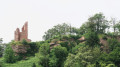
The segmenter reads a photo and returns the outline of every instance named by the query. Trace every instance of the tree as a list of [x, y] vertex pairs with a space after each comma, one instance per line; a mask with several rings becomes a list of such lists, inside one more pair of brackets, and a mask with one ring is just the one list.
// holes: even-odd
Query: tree
[[50, 29], [46, 32], [45, 31], [45, 35], [43, 37], [44, 40], [47, 40], [51, 38], [56, 36], [60, 36], [70, 34], [74, 34], [75, 32], [75, 28], [74, 27], [70, 27], [72, 26], [65, 23], [62, 24], [59, 24]]
[[49, 56], [50, 48], [49, 50], [50, 47], [48, 43], [45, 43], [41, 45], [39, 49], [39, 53], [35, 55], [38, 57], [39, 61], [38, 60], [38, 65], [40, 65], [44, 67], [49, 67]]
[[89, 65], [94, 64], [99, 56], [100, 56], [101, 53], [99, 48], [95, 47], [96, 48], [92, 49], [87, 46], [85, 47], [80, 47], [76, 55], [72, 54], [69, 54], [66, 61], [65, 62], [64, 67], [89, 67]]
[[0, 56], [2, 56], [4, 50], [5, 44], [2, 44], [3, 41], [1, 37], [0, 39]]
[[93, 31], [91, 32], [101, 33], [105, 33], [106, 28], [110, 27], [108, 26], [108, 22], [105, 18], [105, 17], [102, 13], [98, 13], [88, 19], [87, 25], [89, 30]]
[[8, 63], [12, 63], [16, 62], [16, 59], [15, 54], [12, 49], [11, 46], [8, 45], [5, 50], [4, 55], [4, 61]]
[[38, 42], [31, 42], [27, 44], [30, 46], [30, 49], [27, 50], [27, 53], [33, 56], [35, 55], [35, 53], [39, 51], [39, 46], [41, 45], [36, 43]]
[[89, 47], [94, 47], [95, 45], [99, 45], [99, 40], [98, 36], [95, 32], [89, 31], [89, 32], [85, 34], [86, 41], [85, 44], [91, 46]]
[[115, 18], [111, 18], [111, 21], [110, 21], [112, 25], [114, 33], [116, 32], [116, 26], [115, 28], [116, 23], [116, 19]]
[[[51, 52], [50, 54], [52, 58], [54, 57], [56, 62], [55, 61], [56, 66], [54, 67], [63, 67], [63, 64], [66, 59], [66, 58], [68, 54], [68, 52], [66, 48], [65, 47], [57, 46], [58, 47], [53, 47], [55, 48], [51, 49], [50, 53]], [[51, 61], [52, 61], [52, 60], [51, 59]], [[53, 61], [54, 61], [55, 60], [53, 60]], [[50, 62], [50, 64], [51, 64], [51, 63]]]
[[119, 47], [120, 47], [120, 43], [114, 38], [110, 39], [107, 40], [107, 41], [109, 45], [109, 50], [112, 51], [116, 48]]
[[112, 51], [108, 56], [107, 60], [112, 61], [114, 64], [115, 62], [115, 65], [119, 67], [120, 66], [119, 62], [120, 64], [120, 47], [118, 47]]
[[78, 35], [82, 35], [86, 33], [88, 29], [87, 23], [83, 23], [79, 29], [76, 30], [78, 31], [76, 31]]
[[114, 25], [115, 31], [119, 33], [120, 33], [120, 21]]

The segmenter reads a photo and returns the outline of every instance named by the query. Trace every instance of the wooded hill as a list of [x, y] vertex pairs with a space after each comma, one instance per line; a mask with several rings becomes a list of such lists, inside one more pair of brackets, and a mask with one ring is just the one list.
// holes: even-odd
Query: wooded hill
[[[120, 67], [120, 34], [120, 22], [115, 19], [116, 18], [111, 18], [111, 20], [107, 20], [105, 16], [101, 13], [98, 13], [88, 18], [88, 20], [80, 26], [80, 28], [73, 27], [70, 25], [65, 23], [56, 25], [52, 28], [45, 32], [45, 34], [43, 37], [44, 41], [34, 42], [28, 42], [24, 40], [20, 42], [12, 41], [9, 43], [8, 44], [3, 54], [4, 62], [2, 61], [3, 64], [0, 65], [3, 66], [1, 65], [7, 66], [9, 62], [10, 64], [11, 65], [21, 61], [32, 60], [28, 58], [30, 57], [34, 57], [34, 61], [30, 61], [31, 63], [31, 65], [22, 67]], [[16, 53], [11, 46], [15, 45], [25, 45], [29, 46], [29, 49], [26, 50], [26, 53], [20, 53], [18, 52], [16, 56]], [[26, 63], [25, 61], [23, 64]]]

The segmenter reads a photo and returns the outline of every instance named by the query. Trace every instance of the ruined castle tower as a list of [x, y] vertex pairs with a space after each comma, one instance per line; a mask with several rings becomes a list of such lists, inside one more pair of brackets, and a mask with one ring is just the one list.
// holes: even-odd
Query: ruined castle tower
[[19, 28], [16, 29], [15, 34], [14, 33], [15, 39], [13, 40], [18, 41], [22, 41], [24, 39], [29, 42], [32, 40], [28, 39], [28, 22], [25, 22], [25, 23], [22, 28], [22, 32], [20, 32]]

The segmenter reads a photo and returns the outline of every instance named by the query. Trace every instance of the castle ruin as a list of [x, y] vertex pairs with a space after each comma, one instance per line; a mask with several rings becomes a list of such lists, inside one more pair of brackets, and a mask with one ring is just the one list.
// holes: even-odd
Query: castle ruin
[[30, 38], [29, 40], [28, 37], [28, 22], [25, 22], [25, 23], [22, 28], [22, 32], [20, 32], [19, 28], [17, 28], [14, 34], [14, 40], [17, 41], [22, 41], [24, 39], [29, 42], [31, 42]]

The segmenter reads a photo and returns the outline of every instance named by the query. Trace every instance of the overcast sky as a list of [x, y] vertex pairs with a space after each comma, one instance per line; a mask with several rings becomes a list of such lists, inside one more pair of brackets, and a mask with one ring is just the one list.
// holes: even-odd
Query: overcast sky
[[43, 33], [54, 26], [54, 25], [63, 23], [65, 22], [71, 24], [71, 25], [76, 27], [80, 27], [82, 23], [84, 23], [88, 18], [89, 17], [96, 13], [102, 12], [106, 17], [107, 18], [113, 17], [118, 19], [119, 21], [120, 17], [120, 0], [0, 0], [0, 38], [3, 38], [3, 42], [5, 43], [9, 42], [14, 39], [14, 32], [17, 27], [18, 27], [21, 29], [26, 20], [27, 22], [28, 20], [29, 30], [29, 39], [31, 39], [33, 41], [38, 41], [42, 40], [42, 36], [45, 34]]

